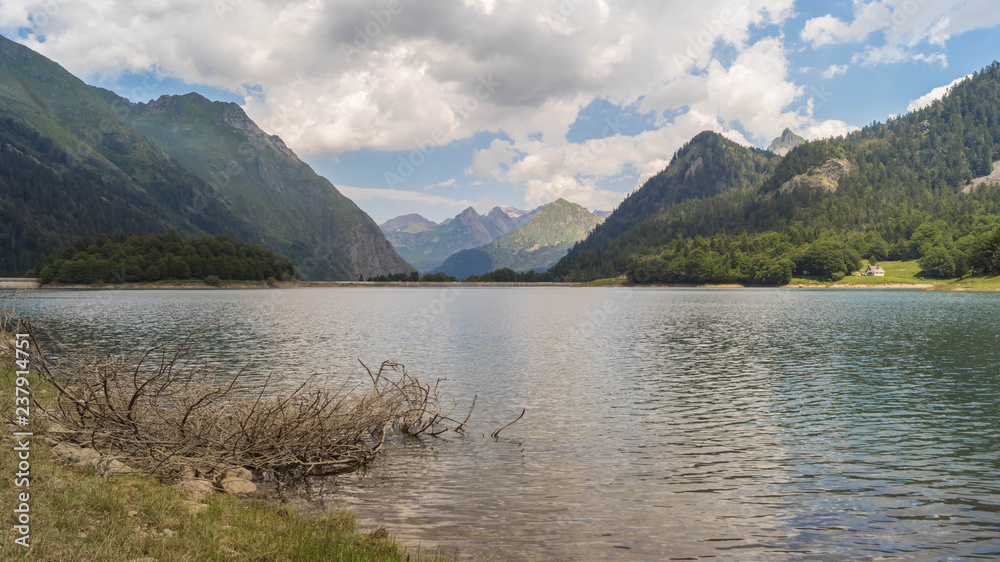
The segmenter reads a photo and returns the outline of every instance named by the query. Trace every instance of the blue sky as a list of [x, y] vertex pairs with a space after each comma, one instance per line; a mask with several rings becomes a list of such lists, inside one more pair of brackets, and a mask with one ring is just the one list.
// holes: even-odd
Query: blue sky
[[238, 102], [265, 131], [280, 135], [300, 156], [380, 222], [413, 211], [439, 222], [471, 205], [483, 213], [496, 204], [530, 208], [562, 197], [594, 209], [609, 209], [668, 163], [673, 152], [701, 130], [715, 130], [741, 143], [765, 146], [786, 127], [811, 139], [837, 135], [931, 101], [947, 85], [1000, 58], [1000, 12], [992, 1], [874, 0], [811, 2], [788, 0], [705, 0], [697, 3], [656, 0], [443, 0], [431, 3], [402, 0], [275, 1], [271, 0], [163, 0], [153, 3], [5, 0], [0, 7], [0, 32], [54, 59], [79, 77], [137, 101], [194, 90], [212, 99]]

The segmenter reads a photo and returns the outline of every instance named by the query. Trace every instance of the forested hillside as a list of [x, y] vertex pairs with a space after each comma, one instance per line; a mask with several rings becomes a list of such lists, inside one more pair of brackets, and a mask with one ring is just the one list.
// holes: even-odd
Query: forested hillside
[[235, 242], [222, 235], [199, 238], [183, 239], [175, 232], [148, 236], [96, 236], [77, 239], [38, 265], [30, 274], [41, 278], [44, 284], [52, 282], [85, 284], [100, 283], [151, 282], [162, 280], [212, 279], [219, 280], [290, 280], [293, 276], [293, 263], [261, 247]]
[[[885, 123], [874, 123], [844, 138], [810, 142], [793, 148], [784, 158], [760, 156], [760, 151], [732, 145], [721, 157], [710, 150], [712, 135], [703, 133], [678, 153], [668, 168], [626, 199], [612, 217], [551, 270], [555, 280], [586, 280], [623, 274], [632, 265], [656, 256], [667, 260], [699, 244], [696, 238], [774, 232], [798, 250], [790, 254], [772, 246], [760, 255], [792, 261], [796, 272], [805, 268], [793, 259], [805, 252], [806, 246], [825, 238], [849, 246], [854, 252], [896, 259], [920, 259], [932, 250], [948, 253], [956, 264], [964, 262], [977, 269], [992, 269], [972, 247], [1000, 223], [1000, 191], [995, 184], [972, 181], [990, 173], [1000, 156], [1000, 64], [995, 63], [955, 87], [949, 95], [926, 108]], [[716, 194], [706, 197], [664, 195], [663, 185], [686, 176], [692, 165], [689, 154], [700, 149], [704, 168], [718, 172], [703, 177], [707, 185], [716, 185]], [[725, 162], [762, 162], [725, 179]], [[869, 252], [874, 239], [886, 252]], [[660, 208], [651, 216], [648, 208]], [[726, 238], [714, 238], [716, 245]]]
[[98, 234], [145, 234], [175, 229], [182, 237], [221, 234], [244, 243], [263, 245], [299, 262], [303, 276], [324, 279], [353, 279], [359, 276], [411, 271], [367, 215], [299, 159], [280, 139], [262, 132], [237, 105], [212, 102], [197, 95], [165, 96], [149, 104], [134, 104], [107, 91], [87, 85], [54, 62], [13, 41], [0, 36], [0, 217], [0, 275], [20, 275], [49, 253], [77, 237]]

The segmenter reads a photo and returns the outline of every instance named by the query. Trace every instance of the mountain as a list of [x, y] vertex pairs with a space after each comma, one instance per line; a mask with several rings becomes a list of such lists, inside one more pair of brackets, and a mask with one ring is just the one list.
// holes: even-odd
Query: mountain
[[517, 271], [532, 271], [541, 272], [549, 268], [567, 253], [572, 246], [587, 236], [602, 220], [586, 209], [560, 198], [555, 202], [544, 206], [525, 224], [482, 247], [459, 252], [449, 257], [437, 270], [460, 279], [482, 274], [498, 269], [507, 268]]
[[[408, 222], [402, 216], [383, 223], [383, 232], [399, 254], [417, 269], [424, 272], [432, 271], [443, 263], [450, 256], [460, 251], [486, 245], [508, 232], [528, 222], [539, 210], [524, 211], [507, 207], [494, 207], [487, 215], [480, 215], [471, 206], [454, 218], [450, 218], [437, 225], [432, 223]], [[385, 228], [396, 224], [404, 224], [395, 228]]]
[[[677, 151], [667, 168], [651, 178], [624, 200], [613, 213], [584, 240], [575, 246], [564, 259], [550, 269], [553, 277], [578, 280], [582, 275], [611, 277], [624, 272], [629, 260], [629, 255], [616, 240], [652, 218], [690, 200], [711, 200], [718, 195], [729, 192], [745, 193], [756, 188], [773, 169], [780, 159], [771, 153], [757, 149], [744, 147], [716, 133], [707, 131], [699, 134]], [[581, 269], [592, 270], [598, 264], [601, 272], [581, 273]]]
[[391, 219], [378, 226], [384, 232], [391, 232], [399, 229], [403, 229], [411, 225], [420, 225], [414, 228], [420, 229], [420, 227], [433, 228], [438, 224], [429, 220], [418, 214], [408, 214]]
[[372, 219], [324, 178], [317, 174], [288, 148], [279, 137], [265, 134], [235, 103], [212, 102], [197, 94], [164, 96], [147, 104], [133, 104], [104, 89], [105, 100], [124, 111], [126, 120], [186, 169], [196, 174], [231, 203], [236, 212], [253, 219], [266, 244], [298, 262], [300, 268], [311, 278], [353, 279], [409, 270], [407, 264], [397, 255]]
[[[947, 255], [959, 271], [961, 263], [989, 271], [1000, 269], [1000, 258], [983, 258], [991, 242], [981, 238], [1000, 226], [1000, 182], [989, 179], [1000, 156], [1000, 63], [994, 63], [953, 88], [948, 95], [925, 108], [884, 123], [875, 123], [842, 137], [806, 142], [791, 149], [784, 157], [728, 143], [711, 133], [701, 133], [677, 153], [669, 166], [626, 199], [611, 217], [550, 270], [550, 279], [573, 281], [617, 276], [629, 271], [661, 279], [782, 279], [808, 261], [810, 245], [821, 242], [828, 255], [847, 255], [841, 263], [854, 263], [856, 257], [916, 261], [933, 249], [936, 257]], [[702, 166], [688, 178], [699, 158]], [[685, 186], [685, 190], [664, 188], [673, 185]]]
[[[163, 97], [147, 104], [134, 104], [106, 90], [88, 86], [55, 63], [21, 45], [0, 36], [0, 123], [4, 140], [4, 164], [8, 169], [30, 160], [34, 173], [6, 172], [0, 185], [0, 207], [12, 244], [0, 244], [0, 267], [6, 275], [21, 273], [45, 255], [77, 236], [96, 234], [145, 234], [173, 229], [182, 235], [224, 234], [240, 242], [264, 245], [299, 263], [301, 275], [311, 278], [346, 279], [412, 270], [393, 250], [372, 220], [291, 152], [278, 137], [266, 135], [234, 104], [211, 102], [196, 94]], [[41, 190], [31, 187], [35, 177], [46, 183]]]
[[767, 150], [780, 156], [784, 156], [793, 148], [807, 142], [804, 138], [793, 133], [790, 129], [786, 128], [780, 136], [772, 141]]

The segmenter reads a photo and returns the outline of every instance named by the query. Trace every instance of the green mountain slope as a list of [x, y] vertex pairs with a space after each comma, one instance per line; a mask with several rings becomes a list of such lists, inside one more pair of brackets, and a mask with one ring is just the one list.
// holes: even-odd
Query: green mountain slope
[[624, 272], [631, 254], [648, 248], [624, 247], [617, 241], [624, 235], [659, 214], [691, 200], [714, 201], [717, 196], [728, 193], [743, 197], [755, 190], [773, 169], [779, 157], [764, 151], [743, 147], [718, 134], [706, 131], [696, 136], [677, 152], [668, 167], [648, 181], [624, 200], [614, 212], [583, 241], [575, 246], [568, 255], [551, 269], [553, 277], [577, 280], [584, 278], [611, 277]]
[[[853, 231], [859, 253], [873, 239], [888, 246], [890, 257], [909, 260], [921, 257], [929, 243], [911, 240], [923, 227], [940, 233], [936, 220], [948, 226], [934, 244], [968, 250], [970, 241], [1000, 221], [1000, 190], [987, 181], [972, 181], [989, 175], [1000, 154], [1000, 64], [994, 63], [952, 89], [949, 95], [926, 108], [886, 123], [875, 123], [845, 137], [805, 143], [792, 149], [784, 158], [737, 180], [744, 186], [704, 198], [695, 198], [662, 207], [654, 214], [639, 211], [629, 200], [647, 190], [646, 185], [625, 201], [607, 222], [629, 225], [604, 241], [597, 238], [604, 225], [553, 269], [556, 279], [588, 279], [618, 275], [639, 258], [660, 253], [676, 240], [745, 232], [750, 233], [781, 232], [793, 246], [831, 235], [846, 240]], [[742, 148], [744, 158], [752, 158], [756, 151]], [[650, 207], [659, 204], [658, 198], [648, 197]], [[676, 159], [667, 170], [684, 164]]]
[[295, 260], [306, 275], [313, 278], [353, 279], [411, 270], [397, 255], [371, 218], [297, 157], [277, 136], [267, 135], [234, 103], [212, 102], [197, 94], [162, 97], [147, 104], [133, 104], [109, 91], [101, 91], [106, 100], [118, 107], [128, 108], [125, 119], [187, 170], [201, 178], [230, 203], [238, 214], [252, 218], [266, 245]]
[[0, 107], [12, 120], [25, 125], [49, 141], [65, 157], [57, 162], [40, 161], [55, 168], [80, 168], [98, 175], [108, 184], [115, 185], [123, 190], [136, 192], [145, 211], [166, 221], [183, 233], [218, 232], [256, 243], [250, 223], [234, 214], [222, 199], [211, 197], [204, 199], [205, 214], [190, 218], [183, 213], [182, 202], [194, 199], [205, 187], [204, 182], [180, 167], [123, 121], [88, 86], [53, 62], [23, 46], [0, 37]]
[[545, 206], [527, 223], [482, 247], [458, 252], [447, 259], [437, 270], [460, 279], [475, 275], [480, 275], [496, 269], [508, 268], [517, 271], [544, 271], [557, 262], [578, 242], [586, 237], [602, 220], [586, 209], [560, 198], [555, 202]]
[[156, 205], [147, 194], [123, 177], [102, 175], [99, 168], [72, 164], [73, 158], [49, 139], [42, 136], [24, 121], [0, 108], [0, 231], [0, 272], [5, 275], [20, 274], [33, 267], [52, 251], [69, 243], [78, 236], [102, 233], [128, 233], [145, 234], [167, 230], [170, 226], [163, 216], [152, 210]]
[[372, 220], [293, 155], [278, 138], [265, 135], [234, 104], [215, 104], [195, 95], [159, 100], [161, 104], [132, 104], [107, 91], [88, 86], [55, 63], [20, 45], [0, 36], [0, 116], [6, 117], [7, 144], [16, 147], [40, 143], [52, 149], [35, 153], [36, 165], [72, 179], [60, 185], [49, 181], [47, 198], [65, 205], [91, 199], [101, 204], [74, 207], [72, 220], [51, 220], [50, 208], [35, 205], [22, 194], [32, 190], [29, 178], [48, 177], [45, 173], [9, 177], [0, 187], [0, 199], [30, 210], [32, 218], [5, 223], [9, 239], [38, 241], [32, 247], [16, 245], [6, 256], [0, 249], [0, 265], [8, 275], [24, 271], [22, 266], [78, 235], [158, 232], [173, 228], [183, 235], [223, 234], [242, 242], [262, 244], [299, 262], [300, 270], [308, 277], [354, 279], [358, 276], [411, 270], [383, 237]]

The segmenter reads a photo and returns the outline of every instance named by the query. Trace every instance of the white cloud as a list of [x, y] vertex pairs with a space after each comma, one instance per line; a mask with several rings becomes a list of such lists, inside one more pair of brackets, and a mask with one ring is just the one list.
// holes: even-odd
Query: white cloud
[[583, 183], [576, 178], [565, 176], [556, 176], [545, 180], [539, 179], [528, 180], [525, 201], [535, 207], [562, 198], [580, 205], [586, 207], [610, 210], [616, 207], [624, 198], [624, 194], [596, 188], [592, 182]]
[[829, 120], [810, 125], [803, 130], [800, 134], [808, 140], [813, 140], [843, 136], [851, 132], [859, 130], [859, 127], [844, 122], [839, 120]]
[[953, 87], [966, 80], [970, 79], [973, 75], [966, 75], [944, 86], [936, 87], [926, 94], [910, 102], [907, 107], [907, 112], [914, 112], [928, 106], [947, 95]]
[[827, 79], [831, 79], [839, 75], [847, 74], [846, 73], [848, 69], [848, 65], [838, 65], [834, 64], [827, 68], [822, 74], [823, 78]]
[[514, 143], [500, 139], [494, 139], [487, 149], [475, 150], [473, 154], [473, 164], [466, 172], [467, 174], [486, 175], [502, 178], [510, 166], [519, 155], [518, 151], [514, 149]]
[[886, 28], [891, 25], [892, 11], [889, 6], [882, 2], [855, 2], [854, 22], [848, 23], [829, 14], [806, 21], [800, 38], [813, 44], [813, 48], [827, 45], [861, 41], [877, 30]]
[[471, 201], [454, 199], [417, 192], [391, 189], [365, 188], [338, 185], [337, 190], [355, 202], [362, 201], [381, 200], [406, 201], [414, 202], [457, 209], [464, 209], [476, 204]]
[[776, 121], [785, 121], [796, 118], [789, 114], [783, 114], [783, 109], [790, 105], [804, 92], [803, 88], [787, 80], [787, 61], [782, 44], [777, 38], [766, 38], [744, 50], [728, 69], [716, 60], [709, 66], [706, 86], [708, 98], [695, 106], [706, 112], [713, 111], [725, 122], [739, 121], [752, 135], [762, 137], [773, 137], [784, 128], [776, 126]]
[[441, 187], [450, 187], [456, 184], [456, 178], [451, 178], [451, 179], [425, 186], [423, 189], [426, 191], [434, 188]]
[[[248, 114], [303, 155], [330, 155], [359, 149], [408, 150], [430, 138], [438, 146], [483, 131], [505, 130], [517, 138], [541, 131], [548, 142], [560, 142], [581, 108], [598, 96], [625, 103], [686, 74], [669, 55], [696, 46], [693, 59], [701, 69], [711, 62], [711, 50], [697, 45], [730, 44], [742, 50], [753, 26], [781, 23], [791, 15], [794, 0], [747, 0], [736, 4], [723, 0], [671, 5], [645, 0], [620, 3], [562, 0], [514, 1], [476, 0], [442, 3], [424, 3], [402, 0], [391, 14], [387, 3], [365, 1], [271, 0], [159, 0], [155, 3], [102, 0], [95, 2], [54, 2], [58, 9], [39, 32], [46, 41], [31, 36], [24, 42], [85, 78], [113, 78], [127, 72], [158, 71], [163, 76], [238, 92], [253, 88], [245, 103]], [[0, 8], [0, 28], [10, 30], [29, 25], [28, 15], [39, 10], [37, 0], [5, 0]], [[490, 92], [481, 88], [480, 78], [491, 76], [499, 84]]]
[[[967, 0], [946, 2], [933, 0], [853, 0], [853, 18], [850, 23], [829, 14], [808, 19], [799, 36], [815, 48], [833, 45], [868, 42], [851, 60], [868, 67], [914, 61], [947, 66], [947, 58], [941, 51], [951, 37], [973, 29], [990, 28], [1000, 24], [1000, 13], [994, 0]], [[881, 34], [883, 41], [879, 44], [872, 44], [871, 36]]]
[[526, 186], [525, 199], [530, 204], [561, 197], [586, 205], [608, 208], [618, 203], [626, 194], [599, 188], [597, 179], [618, 177], [630, 170], [638, 171], [635, 188], [666, 167], [672, 154], [692, 137], [705, 129], [715, 131], [740, 144], [753, 145], [743, 133], [729, 124], [737, 123], [760, 144], [768, 142], [788, 126], [812, 139], [841, 135], [857, 128], [841, 121], [817, 121], [812, 115], [811, 93], [789, 81], [787, 59], [780, 40], [767, 38], [745, 48], [737, 58], [727, 66], [713, 59], [702, 76], [686, 75], [668, 82], [638, 104], [640, 112], [682, 112], [668, 121], [660, 119], [656, 129], [629, 136], [620, 133], [579, 143], [551, 142], [547, 135], [541, 142], [515, 133], [512, 140], [495, 140], [488, 148], [475, 152], [469, 174], [493, 177], [502, 181]]
[[[484, 132], [506, 135], [472, 154], [468, 186], [488, 176], [524, 189], [530, 203], [544, 194], [575, 197], [577, 202], [604, 207], [623, 194], [603, 188], [605, 180], [636, 172], [638, 184], [665, 167], [671, 155], [700, 130], [714, 130], [740, 143], [766, 144], [787, 126], [811, 139], [845, 133], [854, 127], [840, 120], [817, 121], [813, 108], [825, 100], [790, 77], [784, 35], [759, 38], [759, 30], [784, 26], [794, 14], [795, 0], [704, 0], [697, 2], [574, 0], [468, 0], [445, 2], [401, 1], [391, 13], [387, 1], [353, 0], [193, 0], [50, 2], [58, 8], [46, 13], [37, 0], [4, 0], [0, 5], [0, 29], [13, 30], [46, 20], [25, 43], [86, 78], [115, 77], [125, 72], [148, 72], [245, 94], [247, 114], [302, 155], [331, 157], [353, 150], [407, 151], [437, 147]], [[826, 15], [807, 20], [799, 36], [814, 48], [843, 44], [859, 44], [854, 63], [867, 66], [914, 60], [946, 65], [942, 48], [954, 34], [1000, 23], [1000, 10], [986, 0], [935, 3], [930, 0], [854, 0], [849, 20]], [[565, 137], [582, 110], [598, 97], [618, 106], [656, 112], [655, 129], [631, 136], [620, 134], [576, 144]], [[347, 188], [359, 198], [432, 197], [403, 191]], [[827, 80], [845, 73], [847, 64], [821, 70]], [[470, 203], [442, 198], [441, 205]]]

